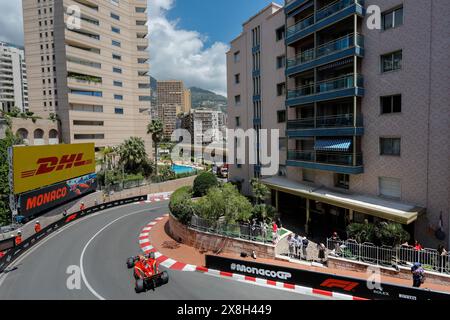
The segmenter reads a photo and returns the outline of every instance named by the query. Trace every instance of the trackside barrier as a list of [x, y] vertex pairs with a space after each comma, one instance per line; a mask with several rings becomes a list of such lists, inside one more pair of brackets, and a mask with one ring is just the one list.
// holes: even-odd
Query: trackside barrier
[[219, 256], [206, 255], [205, 262], [207, 268], [229, 273], [235, 273], [250, 277], [258, 278], [306, 287], [329, 292], [346, 294], [356, 297], [377, 300], [410, 300], [414, 301], [435, 300], [450, 300], [450, 294], [394, 285], [385, 283], [381, 284], [381, 288], [374, 288], [372, 281], [361, 279], [340, 276], [336, 275], [286, 267], [277, 265], [259, 263], [245, 260], [231, 259]]
[[44, 228], [38, 233], [24, 240], [20, 245], [16, 246], [9, 250], [7, 252], [4, 257], [0, 258], [0, 273], [4, 272], [7, 267], [21, 255], [43, 239], [62, 227], [71, 223], [81, 218], [92, 214], [98, 212], [115, 207], [122, 206], [128, 204], [147, 200], [148, 196], [144, 195], [145, 196], [139, 196], [113, 201], [95, 206], [87, 208], [85, 210], [76, 212], [68, 215]]
[[450, 254], [442, 255], [436, 250], [432, 249], [415, 250], [413, 247], [403, 245], [395, 247], [384, 246], [380, 247], [370, 243], [366, 243], [360, 244], [353, 240], [342, 241], [340, 240], [327, 239], [327, 247], [331, 252], [331, 254], [337, 257], [354, 261], [358, 261], [381, 266], [392, 267], [400, 266], [409, 267], [417, 262], [421, 263], [426, 271], [432, 271], [446, 274], [450, 274]]

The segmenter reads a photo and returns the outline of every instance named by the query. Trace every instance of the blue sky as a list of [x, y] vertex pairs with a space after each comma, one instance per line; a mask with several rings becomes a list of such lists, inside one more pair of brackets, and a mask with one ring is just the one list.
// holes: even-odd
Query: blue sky
[[[167, 17], [174, 20], [179, 19], [179, 27], [184, 29], [195, 30], [208, 37], [206, 44], [209, 45], [216, 41], [228, 43], [241, 32], [242, 23], [270, 3], [270, 1], [266, 0], [177, 0], [173, 8], [168, 13]], [[273, 1], [277, 3], [283, 3], [280, 1]]]

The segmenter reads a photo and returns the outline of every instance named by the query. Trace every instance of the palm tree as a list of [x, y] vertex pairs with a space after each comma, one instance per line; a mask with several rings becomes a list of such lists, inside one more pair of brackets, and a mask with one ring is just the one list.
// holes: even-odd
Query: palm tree
[[269, 194], [270, 192], [267, 186], [262, 183], [259, 179], [252, 179], [250, 183], [253, 193], [254, 197], [256, 201], [256, 205], [263, 203]]
[[148, 161], [147, 156], [145, 149], [145, 144], [143, 139], [138, 137], [130, 137], [121, 144], [118, 149], [118, 153], [120, 157], [120, 165], [122, 165], [125, 172], [130, 173], [137, 174]]
[[158, 153], [157, 155], [158, 149], [158, 143], [160, 143], [162, 139], [163, 135], [163, 122], [157, 119], [156, 120], [152, 120], [151, 123], [148, 124], [147, 129], [147, 134], [151, 134], [155, 150], [154, 154], [155, 160], [155, 174], [158, 175]]

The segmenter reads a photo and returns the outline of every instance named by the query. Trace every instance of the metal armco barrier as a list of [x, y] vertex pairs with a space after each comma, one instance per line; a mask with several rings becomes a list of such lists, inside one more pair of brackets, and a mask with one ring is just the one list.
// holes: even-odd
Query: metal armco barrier
[[4, 257], [0, 258], [0, 274], [14, 261], [21, 255], [50, 234], [64, 226], [69, 224], [78, 219], [103, 210], [136, 202], [147, 200], [147, 195], [142, 196], [138, 196], [110, 202], [87, 208], [87, 209], [73, 213], [44, 228], [38, 233], [26, 239], [19, 245], [14, 247], [8, 251]]
[[232, 259], [216, 256], [206, 255], [205, 259], [206, 267], [226, 272], [235, 273], [248, 276], [298, 285], [326, 291], [330, 291], [375, 300], [410, 300], [414, 301], [435, 300], [450, 300], [450, 294], [388, 284], [381, 284], [381, 290], [369, 280], [369, 283], [365, 280], [310, 271], [248, 261], [242, 260]]

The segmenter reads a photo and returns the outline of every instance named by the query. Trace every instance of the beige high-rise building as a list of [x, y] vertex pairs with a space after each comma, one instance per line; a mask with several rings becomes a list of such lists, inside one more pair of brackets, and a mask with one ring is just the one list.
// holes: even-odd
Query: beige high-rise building
[[177, 116], [181, 113], [187, 113], [191, 108], [191, 99], [190, 90], [185, 89], [184, 86], [183, 81], [177, 80], [167, 80], [163, 81], [157, 81], [157, 88], [158, 112], [158, 118], [164, 123], [164, 136], [168, 139], [176, 128], [176, 122]]
[[68, 143], [94, 142], [97, 147], [118, 145], [131, 135], [145, 139], [147, 149], [151, 151], [151, 139], [146, 133], [146, 125], [150, 120], [149, 71], [148, 56], [147, 0], [113, 0], [109, 1], [91, 0], [23, 0], [23, 11], [26, 58], [28, 71], [29, 99], [29, 109], [42, 117], [47, 117], [52, 113], [56, 114], [61, 121], [61, 134], [63, 142]]

